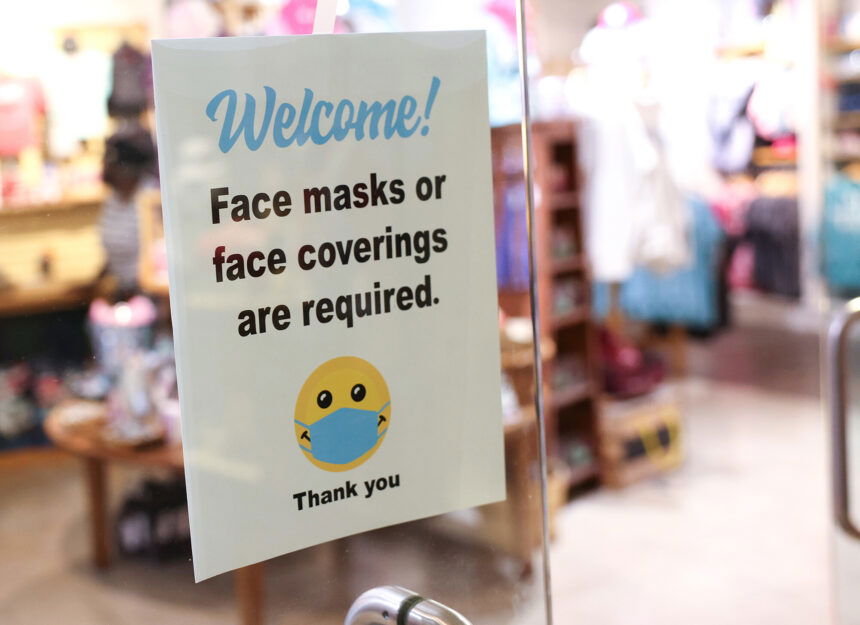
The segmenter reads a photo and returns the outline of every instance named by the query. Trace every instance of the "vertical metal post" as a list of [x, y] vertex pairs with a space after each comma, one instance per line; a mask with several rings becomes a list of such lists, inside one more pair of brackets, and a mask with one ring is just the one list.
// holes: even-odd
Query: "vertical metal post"
[[546, 619], [547, 625], [553, 625], [552, 594], [549, 555], [549, 525], [547, 447], [546, 427], [543, 400], [543, 378], [541, 348], [541, 328], [538, 305], [537, 264], [535, 218], [531, 125], [525, 6], [525, 0], [516, 0], [517, 30], [518, 38], [522, 109], [521, 128], [523, 147], [523, 163], [526, 185], [527, 226], [528, 233], [530, 300], [533, 333], [535, 378], [535, 403], [538, 425], [540, 481], [542, 512], [542, 553]]

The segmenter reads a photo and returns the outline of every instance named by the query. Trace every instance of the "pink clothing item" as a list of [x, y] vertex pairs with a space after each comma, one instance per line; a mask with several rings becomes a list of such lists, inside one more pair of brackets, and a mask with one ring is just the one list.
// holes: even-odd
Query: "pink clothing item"
[[490, 0], [485, 6], [485, 10], [499, 19], [510, 36], [515, 37], [517, 32], [516, 6], [514, 0]]
[[316, 0], [292, 0], [282, 7], [280, 16], [282, 21], [286, 26], [288, 31], [295, 34], [308, 34], [312, 32], [314, 19], [316, 8]]
[[754, 272], [755, 264], [755, 253], [751, 244], [743, 243], [735, 249], [730, 260], [727, 276], [727, 280], [731, 289], [742, 289], [751, 290], [755, 288]]
[[89, 318], [91, 322], [97, 325], [109, 327], [142, 327], [150, 324], [156, 319], [156, 310], [154, 304], [146, 297], [136, 295], [127, 302], [119, 302], [112, 305], [103, 299], [97, 299], [92, 302], [89, 311]]
[[725, 183], [717, 196], [713, 201], [712, 208], [716, 217], [724, 231], [731, 236], [741, 236], [745, 231], [746, 225], [746, 213], [750, 204], [759, 195], [752, 181], [739, 180]]
[[788, 160], [797, 159], [797, 141], [795, 135], [789, 135], [774, 140], [772, 143], [772, 148], [774, 156]]
[[41, 87], [35, 79], [0, 77], [0, 156], [17, 156], [24, 149], [38, 144], [40, 140], [38, 118], [45, 113], [45, 105]]

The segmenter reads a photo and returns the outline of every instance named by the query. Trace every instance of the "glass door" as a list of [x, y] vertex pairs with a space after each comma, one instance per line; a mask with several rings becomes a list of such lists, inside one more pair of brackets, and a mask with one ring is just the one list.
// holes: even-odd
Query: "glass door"
[[[546, 458], [535, 400], [536, 373], [532, 318], [535, 294], [533, 241], [529, 242], [529, 175], [521, 129], [522, 47], [524, 41], [515, 26], [524, 3], [514, 0], [486, 4], [474, 1], [466, 11], [460, 2], [426, 3], [397, 2], [391, 5], [395, 28], [406, 30], [488, 29], [490, 107], [497, 248], [499, 254], [510, 260], [518, 250], [528, 254], [515, 259], [519, 266], [506, 268], [524, 279], [499, 283], [500, 339], [502, 344], [504, 441], [507, 489], [506, 501], [361, 534], [281, 558], [264, 566], [270, 576], [267, 610], [274, 622], [298, 622], [312, 613], [318, 622], [354, 625], [383, 625], [404, 623], [544, 625], [551, 622], [546, 536]], [[380, 30], [380, 22], [353, 20], [356, 32]], [[362, 3], [353, 3], [360, 15]]]
[[[183, 459], [175, 406], [163, 437], [139, 446], [108, 446], [98, 431], [110, 416], [110, 387], [97, 400], [74, 397], [45, 411], [45, 438], [66, 454], [59, 468], [22, 469], [0, 492], [37, 493], [3, 502], [0, 541], [3, 568], [22, 570], [11, 593], [0, 593], [0, 621], [26, 625], [54, 621], [57, 613], [94, 625], [164, 622], [321, 625], [402, 623], [543, 625], [551, 622], [546, 555], [546, 461], [540, 410], [535, 404], [537, 372], [532, 317], [535, 310], [534, 256], [529, 238], [530, 180], [520, 133], [522, 69], [522, 40], [515, 25], [524, 8], [520, 1], [478, 2], [402, 2], [340, 1], [337, 32], [485, 29], [490, 31], [490, 108], [497, 249], [503, 242], [511, 278], [500, 292], [498, 331], [501, 345], [502, 411], [507, 499], [503, 501], [350, 536], [256, 564], [195, 584], [188, 556], [135, 554], [128, 548], [142, 537], [188, 530], [181, 512], [163, 523], [129, 523], [129, 493], [148, 480], [181, 481]], [[154, 135], [152, 104], [145, 89], [136, 108], [121, 111], [119, 94], [110, 101], [102, 134], [87, 136], [86, 153], [93, 199], [72, 201], [75, 189], [62, 189], [46, 201], [0, 204], [0, 235], [17, 244], [13, 266], [27, 266], [27, 273], [7, 275], [12, 286], [0, 294], [3, 312], [41, 325], [40, 315], [73, 308], [86, 353], [87, 311], [102, 295], [95, 287], [105, 256], [100, 244], [106, 207], [137, 212], [140, 220], [130, 229], [117, 221], [105, 246], [136, 247], [140, 267], [129, 266], [127, 285], [105, 304], [113, 320], [138, 314], [126, 301], [131, 294], [147, 298], [147, 349], [172, 359], [169, 306], [171, 292], [165, 277], [158, 185], [143, 189], [124, 179], [127, 192], [118, 203], [114, 189], [101, 186], [101, 168], [134, 142], [112, 152], [109, 136], [133, 125], [138, 135]], [[0, 74], [38, 71], [35, 61], [25, 68], [13, 58], [55, 60], [85, 52], [106, 62], [119, 54], [111, 80], [138, 88], [137, 79], [148, 72], [149, 41], [154, 38], [265, 34], [305, 34], [314, 1], [105, 3], [100, 0], [86, 0], [43, 16], [36, 9], [0, 12], [5, 38]], [[5, 190], [20, 171], [34, 168], [58, 184], [66, 182], [56, 172], [77, 163], [79, 146], [73, 142], [74, 155], [55, 159], [42, 143], [0, 160]], [[58, 503], [46, 538], [31, 537], [26, 526], [42, 527], [41, 497]], [[90, 318], [90, 335], [97, 360], [115, 337], [101, 335]], [[111, 381], [121, 379], [127, 362], [113, 359]], [[85, 91], [93, 85], [66, 81], [66, 88]], [[21, 535], [3, 534], [7, 518]], [[60, 280], [71, 266], [81, 274]], [[72, 125], [77, 112], [62, 117]], [[46, 161], [33, 165], [32, 154]], [[164, 341], [151, 341], [150, 330]], [[27, 359], [25, 348], [14, 358]]]
[[820, 219], [821, 267], [824, 285], [829, 295], [823, 306], [830, 314], [823, 378], [830, 420], [832, 513], [831, 518], [832, 567], [834, 622], [840, 625], [860, 624], [860, 603], [856, 592], [860, 579], [860, 425], [860, 301], [853, 298], [859, 293], [856, 265], [858, 227], [857, 178], [858, 154], [851, 144], [858, 132], [856, 99], [858, 63], [857, 3], [829, 0], [819, 5], [822, 28], [821, 66], [823, 73], [820, 92], [821, 136], [819, 154], [813, 154], [809, 162], [821, 167]]

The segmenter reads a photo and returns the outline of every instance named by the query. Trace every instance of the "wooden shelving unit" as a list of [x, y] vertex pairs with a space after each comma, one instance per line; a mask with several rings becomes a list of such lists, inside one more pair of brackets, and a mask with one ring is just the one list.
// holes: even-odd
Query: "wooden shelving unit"
[[[598, 478], [600, 386], [598, 380], [598, 349], [595, 330], [591, 317], [591, 276], [585, 252], [583, 217], [580, 209], [575, 129], [572, 121], [537, 122], [533, 126], [532, 144], [534, 149], [536, 197], [535, 224], [537, 239], [538, 285], [542, 334], [555, 345], [554, 356], [544, 362], [544, 392], [549, 454], [568, 465], [569, 486], [573, 487]], [[505, 194], [511, 185], [522, 185], [522, 151], [519, 125], [493, 129], [494, 188], [497, 218], [504, 209]], [[500, 295], [500, 307], [509, 315], [528, 315], [528, 291], [513, 292], [502, 288]]]
[[580, 253], [566, 258], [553, 260], [551, 263], [551, 268], [554, 273], [561, 274], [568, 272], [583, 271], [586, 267], [586, 260]]
[[[93, 296], [96, 280], [104, 261], [98, 226], [102, 198], [98, 196], [89, 198], [75, 198], [61, 202], [21, 206], [4, 206], [0, 211], [0, 270], [4, 283], [0, 290], [0, 317], [13, 316], [82, 307], [88, 305]], [[46, 258], [50, 259], [49, 275], [43, 275], [43, 263]]]
[[[825, 109], [828, 113], [825, 117], [824, 132], [832, 138], [842, 132], [856, 133], [860, 128], [860, 111], [854, 110], [841, 110], [839, 105], [840, 93], [845, 87], [852, 87], [860, 82], [860, 75], [856, 74], [846, 75], [839, 75], [836, 66], [837, 61], [840, 56], [855, 53], [860, 47], [860, 41], [837, 37], [825, 42], [826, 62], [829, 66], [826, 71], [829, 78], [826, 96], [830, 101]], [[853, 151], [845, 151], [834, 147], [827, 156], [833, 166], [839, 168], [849, 164], [855, 164], [860, 161], [860, 154]]]
[[549, 404], [556, 411], [575, 405], [581, 402], [590, 401], [593, 397], [593, 389], [589, 383], [585, 382], [580, 384], [568, 384], [563, 390], [554, 392], [551, 396]]

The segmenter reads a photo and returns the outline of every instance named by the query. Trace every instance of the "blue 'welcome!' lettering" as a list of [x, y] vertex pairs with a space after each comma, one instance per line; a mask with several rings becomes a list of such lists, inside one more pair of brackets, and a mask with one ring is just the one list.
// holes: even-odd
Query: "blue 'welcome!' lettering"
[[424, 102], [423, 115], [418, 113], [418, 99], [411, 95], [404, 95], [399, 100], [375, 101], [355, 101], [345, 98], [335, 102], [316, 98], [313, 90], [305, 87], [302, 102], [298, 107], [286, 101], [279, 103], [277, 93], [270, 85], [263, 86], [264, 99], [259, 108], [259, 122], [257, 98], [249, 93], [244, 93], [244, 110], [238, 114], [239, 96], [235, 90], [227, 89], [216, 94], [208, 103], [205, 110], [206, 116], [213, 122], [222, 121], [218, 144], [221, 151], [227, 154], [241, 137], [248, 149], [254, 151], [258, 150], [269, 135], [277, 147], [301, 146], [310, 141], [320, 146], [331, 140], [339, 142], [351, 137], [356, 140], [399, 137], [407, 138], [419, 131], [423, 137], [429, 133], [429, 119], [442, 80], [434, 76], [431, 81], [427, 96]]

